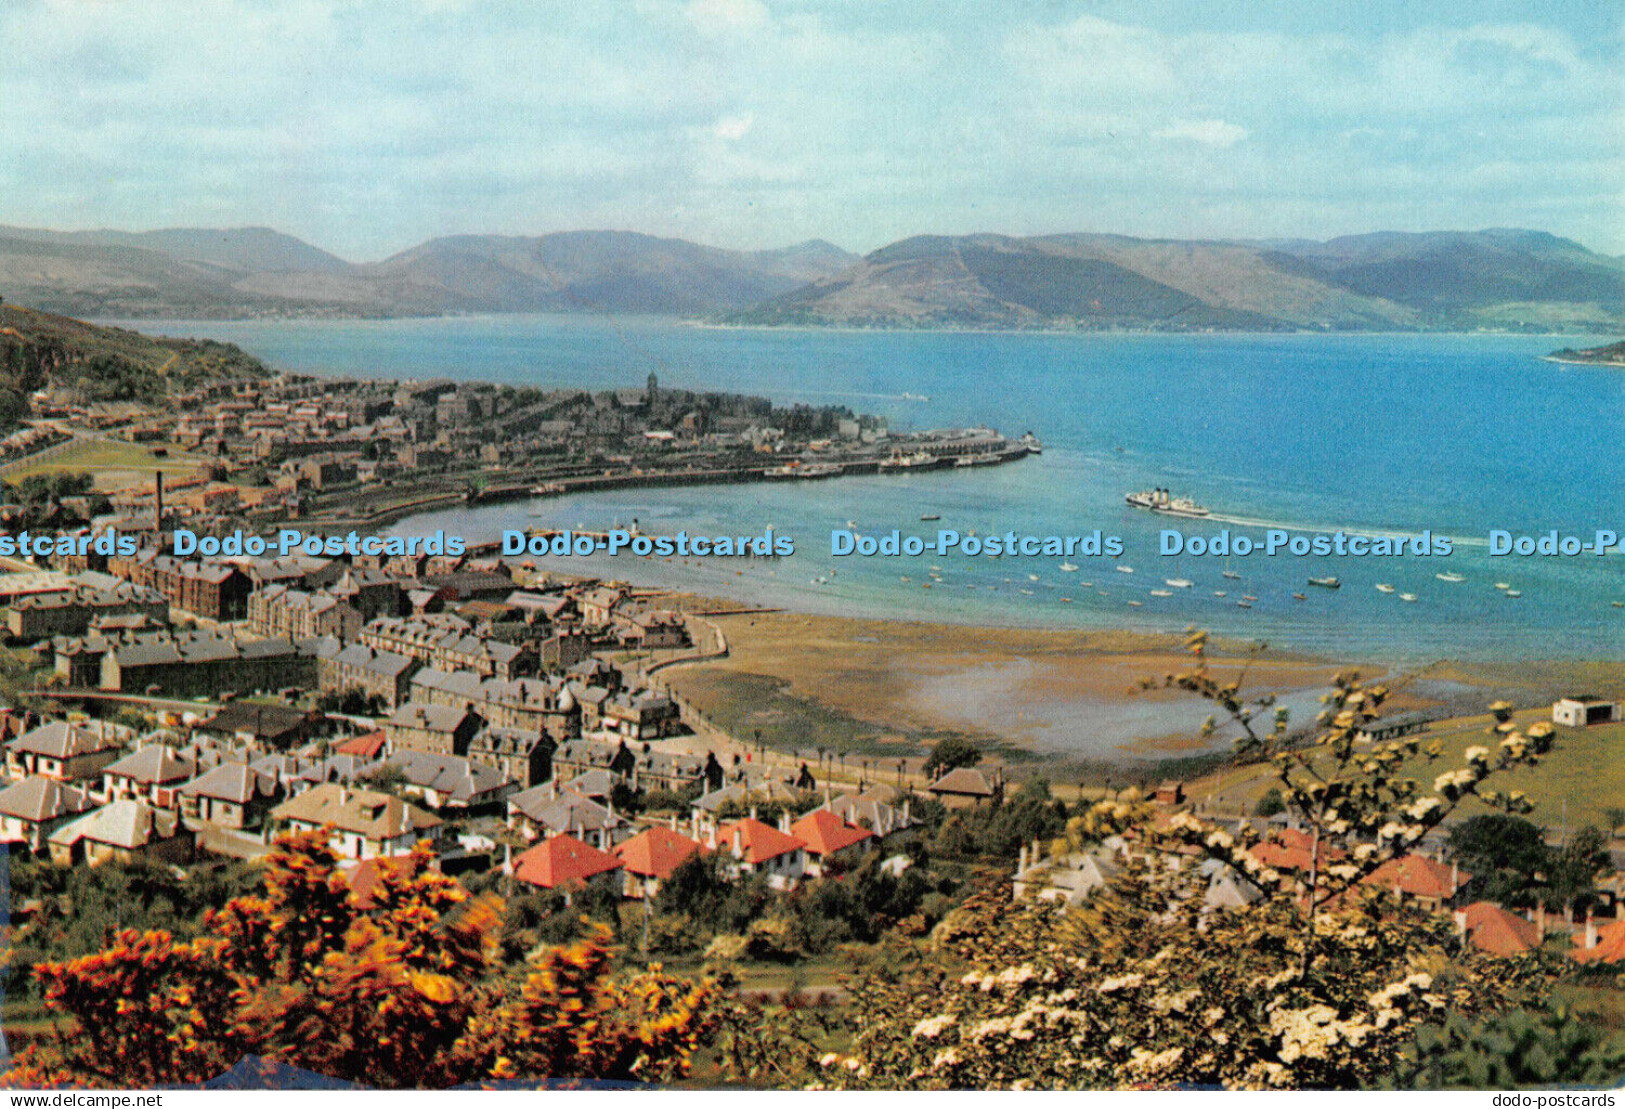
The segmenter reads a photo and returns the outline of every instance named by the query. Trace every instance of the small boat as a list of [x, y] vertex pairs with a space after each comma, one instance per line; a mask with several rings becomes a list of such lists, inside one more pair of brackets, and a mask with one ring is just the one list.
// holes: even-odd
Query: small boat
[[1324, 578], [1308, 578], [1308, 584], [1330, 589], [1336, 589], [1340, 588], [1340, 582], [1338, 578], [1334, 577], [1326, 577]]
[[1063, 603], [1073, 603], [1073, 598], [1064, 596], [1059, 599]]
[[942, 517], [940, 514], [925, 514], [920, 516], [921, 522], [940, 521]]
[[1129, 600], [1127, 604], [1134, 607], [1143, 607], [1143, 603], [1139, 601], [1135, 600]]
[[1303, 601], [1307, 600], [1306, 594], [1300, 593], [1294, 593], [1292, 595], [1294, 599], [1299, 601]]
[[1033, 591], [1026, 589], [1022, 589], [1018, 591], [1023, 595], [1030, 596], [1034, 595]]
[[1213, 595], [1216, 597], [1221, 598], [1227, 597], [1227, 591], [1219, 590], [1221, 591], [1214, 591]]
[[1252, 604], [1245, 600], [1238, 601], [1238, 607], [1251, 610]]
[[1165, 584], [1175, 588], [1185, 589], [1192, 587], [1192, 582], [1186, 579], [1165, 579]]
[[1243, 595], [1243, 601], [1248, 603], [1257, 601], [1258, 597], [1251, 595]]
[[1040, 580], [1038, 575], [1034, 574], [1028, 574], [1028, 581], [1036, 582]]
[[1168, 590], [1154, 589], [1150, 591], [1150, 595], [1156, 597], [1170, 597], [1174, 594]]
[[1458, 583], [1466, 580], [1464, 576], [1456, 573], [1438, 573], [1434, 576], [1440, 581], [1452, 583]]
[[1406, 602], [1415, 602], [1417, 599], [1416, 595], [1411, 593], [1403, 593], [1399, 595], [1400, 600]]
[[1088, 581], [1080, 582], [1081, 586], [1085, 588], [1093, 588], [1093, 583]]
[[1077, 572], [1079, 568], [1077, 565], [1067, 562], [1063, 562], [1059, 567], [1059, 571], [1071, 573]]
[[1510, 589], [1505, 592], [1505, 596], [1513, 598], [1520, 597], [1522, 594], [1520, 590]]
[[1135, 572], [1133, 567], [1119, 565], [1114, 567], [1117, 572], [1131, 574]]
[[1494, 582], [1494, 587], [1499, 590], [1506, 590], [1511, 588], [1510, 583], [1504, 582]]
[[1396, 591], [1393, 585], [1386, 583], [1378, 583], [1375, 587], [1377, 591], [1386, 594], [1392, 594]]
[[1612, 601], [1611, 603], [1612, 607], [1619, 608], [1625, 608], [1625, 602], [1617, 601]]
[[1226, 570], [1222, 572], [1222, 577], [1231, 580], [1239, 580], [1242, 576], [1238, 573], [1230, 570]]
[[905, 574], [900, 577], [901, 582], [906, 583], [911, 583], [911, 578]]

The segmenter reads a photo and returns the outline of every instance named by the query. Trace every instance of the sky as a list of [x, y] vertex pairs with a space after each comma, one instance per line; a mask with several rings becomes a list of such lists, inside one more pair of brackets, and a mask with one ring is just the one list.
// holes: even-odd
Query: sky
[[355, 261], [374, 261], [438, 235], [620, 228], [738, 248], [772, 248], [816, 237], [862, 252], [913, 234], [1100, 232], [1171, 238], [1270, 238], [1511, 226], [1548, 230], [1609, 254], [1625, 254], [1625, 8], [1613, 2], [1208, 0], [978, 0], [4, 0], [0, 7], [0, 224], [63, 229], [270, 225]]

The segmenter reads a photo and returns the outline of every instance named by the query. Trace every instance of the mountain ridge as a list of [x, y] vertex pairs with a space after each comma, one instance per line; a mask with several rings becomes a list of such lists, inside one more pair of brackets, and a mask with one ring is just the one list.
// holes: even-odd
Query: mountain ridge
[[52, 231], [0, 226], [0, 295], [51, 311], [90, 317], [377, 317], [561, 311], [666, 315], [745, 325], [1193, 330], [1619, 330], [1625, 323], [1625, 263], [1548, 232], [1508, 227], [1476, 231], [1374, 232], [1326, 239], [1170, 239], [1083, 232], [1014, 237], [995, 233], [909, 236], [859, 257], [818, 238], [770, 250], [742, 251], [625, 230], [581, 230], [532, 235], [458, 234], [436, 237], [374, 262], [354, 263], [271, 228]]

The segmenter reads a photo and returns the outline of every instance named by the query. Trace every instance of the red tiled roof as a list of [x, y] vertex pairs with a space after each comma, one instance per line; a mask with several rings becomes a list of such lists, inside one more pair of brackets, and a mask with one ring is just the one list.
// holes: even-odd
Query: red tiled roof
[[1575, 960], [1583, 962], [1601, 962], [1611, 964], [1625, 961], [1625, 920], [1619, 920], [1598, 929], [1598, 942], [1594, 947], [1584, 948], [1585, 937], [1583, 932], [1574, 935], [1574, 941], [1578, 947], [1573, 953]]
[[1322, 842], [1316, 845], [1312, 836], [1293, 829], [1285, 829], [1275, 839], [1256, 844], [1249, 852], [1252, 857], [1267, 866], [1280, 871], [1308, 872], [1313, 868], [1323, 872], [1327, 865], [1347, 859], [1347, 852], [1330, 843]]
[[802, 840], [753, 818], [746, 818], [719, 828], [716, 834], [716, 842], [720, 850], [731, 851], [736, 831], [740, 838], [744, 860], [755, 865], [806, 847]]
[[1453, 883], [1453, 868], [1421, 855], [1411, 854], [1387, 861], [1364, 880], [1368, 883], [1386, 888], [1397, 888], [1400, 892], [1411, 896], [1444, 900], [1453, 896], [1459, 886], [1468, 882], [1473, 876], [1465, 871], [1454, 871], [1455, 879]]
[[386, 737], [381, 730], [348, 739], [332, 748], [333, 753], [351, 755], [369, 759], [378, 757], [385, 747]]
[[584, 882], [593, 876], [621, 868], [621, 861], [567, 834], [559, 834], [529, 849], [515, 860], [514, 877], [540, 887], [553, 889]]
[[1521, 954], [1540, 945], [1539, 929], [1535, 924], [1491, 902], [1480, 901], [1467, 906], [1463, 913], [1467, 935], [1475, 946], [1491, 954], [1505, 956]]
[[848, 823], [827, 809], [816, 809], [791, 825], [791, 833], [803, 841], [812, 855], [827, 856], [872, 837], [874, 833], [862, 827]]
[[614, 847], [613, 854], [629, 872], [636, 875], [664, 880], [682, 863], [704, 849], [703, 845], [667, 827], [655, 826]]

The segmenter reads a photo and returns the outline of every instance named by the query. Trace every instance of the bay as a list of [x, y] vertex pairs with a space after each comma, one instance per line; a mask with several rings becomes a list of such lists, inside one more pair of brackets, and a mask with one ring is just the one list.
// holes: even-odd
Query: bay
[[[319, 374], [481, 380], [555, 388], [640, 388], [651, 372], [666, 386], [763, 394], [778, 403], [838, 404], [887, 417], [893, 430], [986, 424], [1013, 436], [1031, 429], [1044, 443], [1043, 455], [1000, 467], [807, 483], [628, 491], [454, 510], [401, 522], [396, 533], [449, 530], [480, 541], [512, 528], [641, 526], [647, 532], [754, 535], [768, 525], [796, 539], [796, 555], [776, 560], [556, 559], [557, 568], [827, 613], [987, 624], [1177, 631], [1192, 624], [1293, 649], [1394, 662], [1616, 657], [1625, 640], [1622, 556], [1491, 557], [1489, 530], [1591, 537], [1599, 527], [1625, 533], [1619, 495], [1625, 484], [1625, 375], [1616, 369], [1546, 363], [1539, 356], [1560, 346], [1592, 346], [1608, 337], [1532, 335], [1187, 335], [749, 330], [701, 327], [666, 320], [557, 316], [510, 316], [382, 321], [134, 321], [125, 326], [234, 341], [282, 370]], [[850, 524], [862, 535], [960, 533], [1117, 534], [1126, 546], [1121, 559], [1065, 558], [832, 558], [829, 534]], [[1268, 529], [1450, 537], [1450, 557], [1165, 557], [1158, 552], [1163, 529], [1210, 537], [1224, 530], [1260, 541]], [[1159, 485], [1212, 509], [1212, 521], [1180, 521], [1127, 508], [1123, 493]], [[1306, 584], [1327, 575], [1341, 580], [1336, 591]]]

